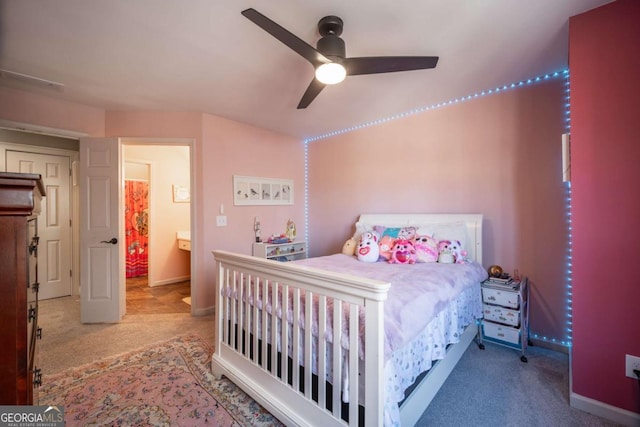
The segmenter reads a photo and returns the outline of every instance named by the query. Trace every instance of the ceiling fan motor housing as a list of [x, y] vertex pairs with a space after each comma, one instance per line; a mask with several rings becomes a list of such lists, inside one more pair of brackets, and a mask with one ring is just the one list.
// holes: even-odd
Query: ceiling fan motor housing
[[327, 35], [318, 40], [317, 45], [317, 50], [324, 55], [328, 57], [334, 57], [345, 58], [346, 56], [345, 42], [341, 38], [337, 36]]
[[317, 50], [326, 56], [345, 58], [346, 54], [345, 42], [339, 37], [342, 33], [343, 29], [343, 23], [342, 19], [336, 16], [327, 16], [318, 21], [318, 29], [321, 36], [317, 43]]
[[318, 29], [321, 36], [325, 36], [329, 35], [340, 36], [343, 30], [343, 20], [336, 16], [324, 16], [318, 23]]

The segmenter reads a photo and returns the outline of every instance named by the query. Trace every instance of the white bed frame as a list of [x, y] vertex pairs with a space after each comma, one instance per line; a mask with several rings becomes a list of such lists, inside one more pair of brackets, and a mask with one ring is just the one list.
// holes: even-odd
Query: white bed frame
[[[294, 324], [299, 324], [301, 295], [319, 295], [319, 315], [318, 337], [328, 333], [325, 327], [327, 299], [341, 300], [344, 304], [333, 304], [333, 342], [340, 342], [342, 307], [349, 307], [349, 330], [357, 330], [358, 307], [364, 307], [366, 320], [365, 329], [364, 372], [356, 351], [343, 352], [342, 347], [319, 340], [317, 346], [317, 373], [320, 380], [326, 376], [327, 352], [332, 353], [331, 384], [340, 384], [343, 376], [348, 375], [350, 385], [364, 380], [364, 401], [357, 386], [349, 386], [349, 402], [364, 402], [364, 414], [367, 426], [383, 426], [384, 304], [390, 284], [301, 266], [217, 250], [213, 252], [216, 264], [215, 352], [212, 357], [212, 371], [217, 377], [226, 376], [285, 424], [291, 426], [321, 425], [326, 426], [358, 425], [358, 404], [349, 404], [349, 424], [341, 419], [341, 387], [334, 387], [329, 398], [333, 405], [332, 412], [326, 409], [326, 385], [324, 381], [317, 381], [317, 401], [312, 398], [312, 369], [299, 370], [297, 365], [288, 373], [287, 360], [302, 360], [301, 366], [311, 367], [311, 339], [303, 336], [311, 333], [312, 304], [305, 304], [304, 328], [281, 329], [277, 316], [271, 316], [252, 302], [252, 295], [270, 295], [275, 301], [280, 293], [284, 295], [293, 294], [292, 307], [288, 307], [287, 299], [279, 300], [284, 312], [291, 309]], [[476, 323], [468, 326], [459, 343], [448, 348], [446, 358], [436, 362], [400, 407], [401, 425], [415, 424], [477, 334]], [[360, 224], [395, 226], [464, 222], [467, 233], [466, 245], [469, 258], [482, 262], [482, 214], [366, 214], [359, 217]], [[349, 349], [358, 348], [358, 334], [349, 334]], [[283, 353], [280, 362], [281, 376], [277, 375], [278, 352]], [[282, 343], [281, 347], [262, 345], [259, 352], [259, 342], [264, 343]], [[237, 298], [231, 297], [222, 289], [231, 290]], [[301, 378], [305, 383], [302, 391], [299, 386]], [[264, 362], [270, 357], [271, 366]], [[236, 331], [251, 331], [243, 334]]]

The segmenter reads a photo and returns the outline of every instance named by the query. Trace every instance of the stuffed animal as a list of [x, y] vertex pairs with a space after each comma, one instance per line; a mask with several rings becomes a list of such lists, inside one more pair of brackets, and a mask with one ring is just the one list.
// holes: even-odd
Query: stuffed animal
[[360, 240], [361, 242], [364, 238], [364, 240], [368, 240], [372, 239], [376, 241], [376, 243], [377, 243], [379, 239], [379, 235], [377, 233], [370, 231], [366, 231], [361, 235]]
[[391, 257], [391, 252], [394, 245], [396, 239], [388, 235], [384, 235], [380, 240], [379, 245], [379, 255], [381, 259], [388, 261]]
[[373, 233], [369, 232], [362, 233], [362, 235], [356, 251], [357, 257], [359, 261], [368, 262], [377, 262], [379, 257], [379, 249], [377, 236]]
[[433, 237], [428, 235], [416, 235], [414, 242], [415, 254], [416, 258], [416, 262], [420, 263], [437, 262], [439, 253], [438, 248], [438, 244], [437, 240]]
[[412, 226], [408, 227], [405, 227], [401, 228], [398, 234], [398, 239], [402, 239], [407, 240], [412, 242], [415, 237], [417, 232], [417, 228]]
[[438, 244], [438, 253], [439, 251], [438, 260], [439, 263], [454, 263], [455, 261], [454, 256], [451, 250], [451, 241], [447, 240], [441, 240]]
[[345, 242], [343, 246], [342, 251], [343, 254], [351, 256], [355, 255], [357, 244], [356, 240], [354, 238], [350, 238]]
[[409, 264], [413, 264], [416, 262], [415, 255], [415, 250], [413, 244], [409, 240], [401, 239], [397, 239], [392, 249], [391, 256], [388, 262], [390, 263]]
[[450, 243], [449, 248], [454, 258], [454, 262], [459, 264], [463, 264], [467, 262], [467, 251], [463, 250], [460, 241], [456, 240], [451, 240]]

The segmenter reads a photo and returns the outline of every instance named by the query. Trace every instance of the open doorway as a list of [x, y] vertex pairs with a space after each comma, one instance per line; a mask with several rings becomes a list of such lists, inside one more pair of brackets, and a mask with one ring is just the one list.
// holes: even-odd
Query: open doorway
[[177, 236], [190, 236], [191, 207], [190, 202], [190, 147], [185, 145], [142, 143], [135, 141], [123, 141], [122, 152], [124, 187], [124, 216], [126, 288], [126, 314], [190, 313], [191, 281], [191, 253], [178, 244]]

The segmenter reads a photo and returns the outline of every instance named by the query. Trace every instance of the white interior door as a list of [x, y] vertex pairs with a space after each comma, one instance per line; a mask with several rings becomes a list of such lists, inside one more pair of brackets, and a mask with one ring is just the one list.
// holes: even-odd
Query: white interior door
[[39, 293], [39, 299], [47, 299], [72, 295], [72, 238], [70, 218], [71, 207], [70, 200], [70, 160], [68, 156], [53, 155], [7, 150], [6, 155], [6, 164], [8, 172], [34, 173], [42, 176], [46, 194], [38, 222], [38, 232], [40, 239], [38, 266], [38, 276], [40, 284]]
[[109, 138], [81, 138], [80, 143], [80, 160], [79, 175], [80, 197], [80, 221], [81, 317], [82, 323], [101, 323], [118, 322], [124, 314], [126, 307], [123, 230], [122, 225], [123, 214], [122, 210], [121, 161], [121, 145], [119, 139]]

